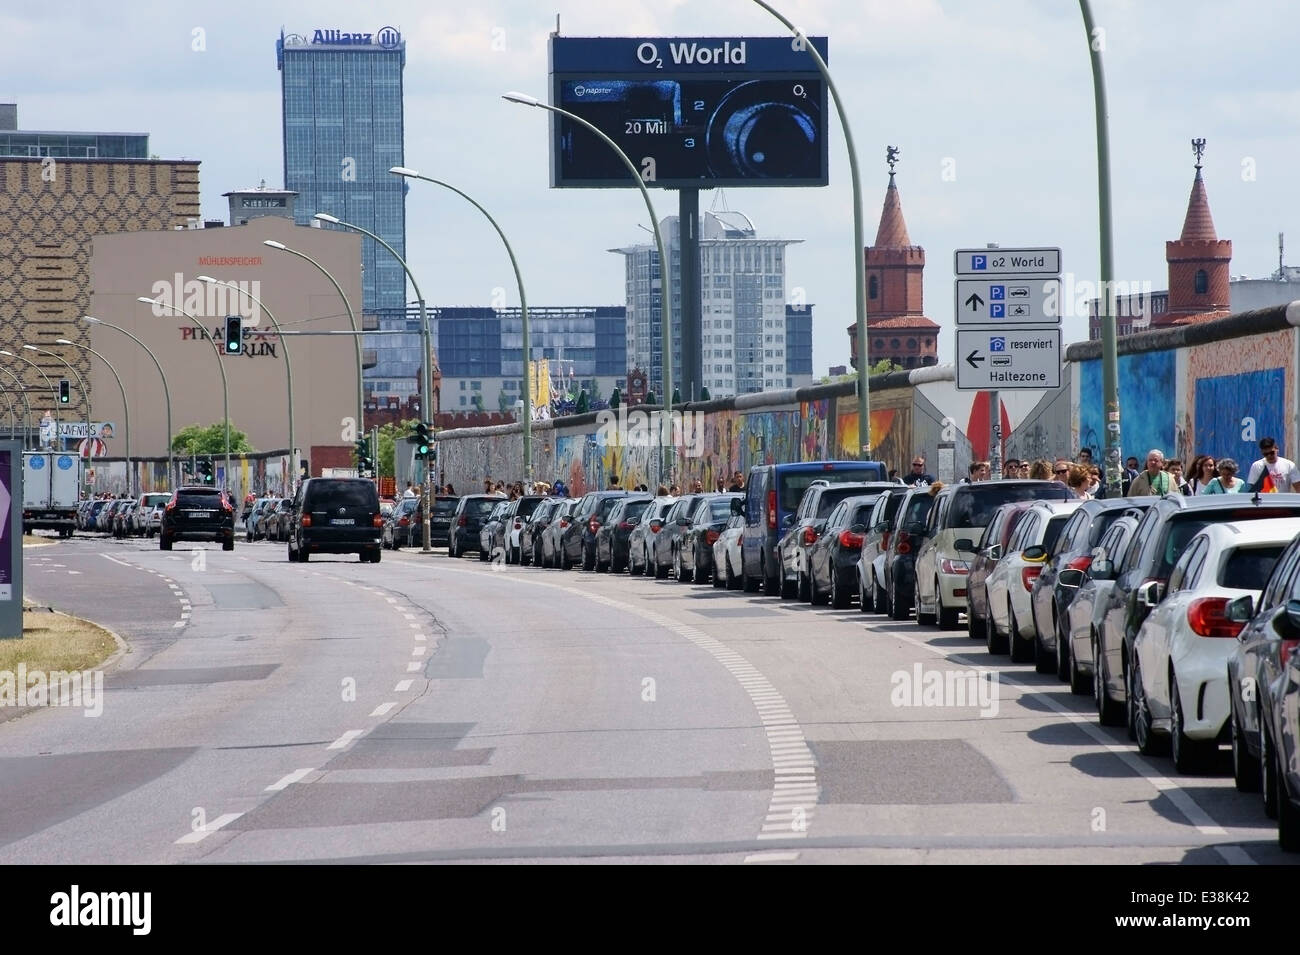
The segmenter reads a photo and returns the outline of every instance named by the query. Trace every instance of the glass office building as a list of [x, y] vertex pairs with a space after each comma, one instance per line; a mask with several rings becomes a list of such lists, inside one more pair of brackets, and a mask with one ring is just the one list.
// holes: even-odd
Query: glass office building
[[[405, 181], [387, 170], [404, 164], [403, 72], [406, 48], [398, 31], [386, 27], [373, 34], [320, 30], [303, 35], [282, 33], [277, 43], [277, 61], [282, 80], [284, 188], [299, 193], [294, 220], [308, 225], [316, 212], [324, 212], [377, 234], [405, 258]], [[393, 256], [367, 236], [362, 238], [363, 311], [378, 315], [381, 329], [406, 327], [406, 274]], [[406, 377], [383, 360], [393, 353], [395, 343], [382, 341], [388, 336], [370, 336], [364, 346], [377, 352], [380, 361], [366, 374], [368, 390], [391, 393], [394, 380]]]
[[88, 159], [148, 159], [148, 133], [79, 132], [20, 130], [17, 123], [17, 103], [0, 103], [0, 157], [42, 157]]

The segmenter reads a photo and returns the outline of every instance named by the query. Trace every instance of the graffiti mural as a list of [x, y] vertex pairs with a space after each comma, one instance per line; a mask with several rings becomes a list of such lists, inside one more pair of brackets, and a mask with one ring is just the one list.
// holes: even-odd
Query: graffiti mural
[[[1177, 384], [1175, 377], [1176, 351], [1170, 350], [1119, 355], [1118, 370], [1123, 452], [1124, 457], [1134, 456], [1143, 460], [1147, 451], [1154, 448], [1162, 449], [1168, 456], [1174, 456], [1177, 450], [1175, 405]], [[1102, 372], [1100, 359], [1078, 363], [1079, 381], [1079, 447], [1105, 448]]]
[[829, 398], [801, 404], [799, 429], [801, 436], [802, 460], [815, 460], [828, 458], [828, 423], [830, 404]]
[[1250, 462], [1259, 457], [1257, 440], [1265, 436], [1275, 437], [1284, 456], [1287, 450], [1283, 445], [1286, 432], [1282, 399], [1285, 389], [1285, 372], [1283, 367], [1196, 380], [1195, 385], [1195, 453], [1212, 453], [1216, 458], [1233, 457], [1244, 472]]

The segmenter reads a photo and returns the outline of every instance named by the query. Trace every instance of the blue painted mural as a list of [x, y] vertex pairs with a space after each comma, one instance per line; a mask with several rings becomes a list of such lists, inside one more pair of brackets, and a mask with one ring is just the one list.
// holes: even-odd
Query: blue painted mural
[[[1122, 434], [1124, 457], [1135, 456], [1142, 462], [1148, 450], [1159, 447], [1168, 457], [1176, 454], [1175, 397], [1178, 389], [1175, 379], [1176, 351], [1170, 350], [1120, 355], [1118, 365]], [[1079, 446], [1099, 449], [1105, 447], [1104, 410], [1101, 361], [1091, 360], [1076, 365], [1080, 375]]]
[[[1243, 477], [1248, 464], [1259, 457], [1258, 438], [1273, 436], [1285, 455], [1285, 369], [1280, 367], [1196, 380], [1195, 385], [1195, 428], [1197, 452], [1234, 458], [1242, 469]], [[1254, 419], [1254, 428], [1250, 428], [1246, 418]]]

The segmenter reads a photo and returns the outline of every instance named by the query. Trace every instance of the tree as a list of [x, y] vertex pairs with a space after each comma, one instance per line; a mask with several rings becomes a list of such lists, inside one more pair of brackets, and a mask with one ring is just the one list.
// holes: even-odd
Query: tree
[[407, 436], [415, 434], [418, 419], [409, 419], [396, 424], [387, 424], [380, 426], [378, 442], [378, 466], [380, 476], [395, 477], [395, 459], [398, 447], [409, 448], [406, 441]]
[[[225, 428], [224, 421], [204, 427], [196, 424], [187, 426], [175, 433], [172, 442], [172, 449], [174, 453], [184, 456], [195, 455], [223, 455], [225, 451]], [[231, 454], [253, 452], [254, 450], [245, 433], [236, 429], [232, 422], [230, 430], [230, 450]]]
[[891, 372], [905, 370], [903, 366], [898, 364], [885, 357], [870, 367], [869, 372], [872, 375], [885, 374]]

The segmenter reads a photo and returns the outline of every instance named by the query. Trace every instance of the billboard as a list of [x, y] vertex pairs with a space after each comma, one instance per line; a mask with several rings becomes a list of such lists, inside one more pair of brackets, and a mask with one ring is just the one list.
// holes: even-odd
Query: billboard
[[[647, 186], [678, 189], [753, 186], [824, 186], [828, 184], [827, 87], [804, 43], [794, 38], [594, 38], [551, 36], [551, 104], [581, 117], [614, 141], [633, 162]], [[630, 172], [616, 153], [593, 132], [569, 118], [553, 112], [551, 130], [551, 186], [559, 188], [635, 188]], [[826, 37], [808, 38], [823, 58], [828, 59]]]

